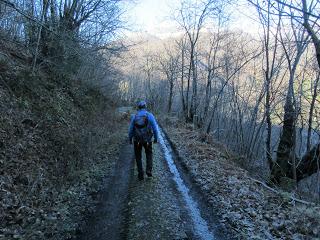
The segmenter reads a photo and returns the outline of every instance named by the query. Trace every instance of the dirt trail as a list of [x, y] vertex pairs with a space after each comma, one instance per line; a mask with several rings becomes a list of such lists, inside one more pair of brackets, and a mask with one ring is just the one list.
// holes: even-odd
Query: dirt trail
[[80, 240], [121, 239], [152, 239], [223, 239], [222, 235], [217, 233], [217, 228], [211, 218], [210, 211], [200, 202], [202, 201], [197, 195], [193, 193], [191, 182], [185, 179], [186, 174], [182, 173], [183, 169], [176, 167], [173, 154], [169, 144], [165, 139], [164, 134], [161, 134], [160, 143], [154, 146], [154, 176], [141, 181], [137, 180], [137, 172], [134, 162], [133, 149], [132, 145], [125, 145], [116, 164], [113, 176], [107, 179], [109, 183], [101, 195], [100, 204], [97, 208], [96, 214], [90, 220], [86, 230], [78, 239]]
[[194, 236], [190, 227], [192, 225], [190, 221], [187, 217], [186, 212], [183, 206], [184, 204], [179, 197], [179, 195], [172, 181], [172, 177], [167, 166], [163, 160], [163, 155], [159, 145], [154, 145], [154, 176], [151, 178], [147, 178], [143, 181], [139, 181], [135, 178], [131, 181], [130, 188], [129, 216], [128, 239], [188, 239]]
[[90, 216], [88, 223], [82, 234], [76, 239], [81, 240], [101, 240], [110, 239], [115, 240], [120, 239], [124, 239], [126, 234], [126, 209], [129, 195], [128, 190], [129, 182], [131, 178], [130, 174], [132, 173], [133, 163], [132, 147], [124, 144], [118, 160], [115, 165], [113, 176], [108, 176], [105, 180], [106, 185], [99, 196], [97, 210], [94, 215]]

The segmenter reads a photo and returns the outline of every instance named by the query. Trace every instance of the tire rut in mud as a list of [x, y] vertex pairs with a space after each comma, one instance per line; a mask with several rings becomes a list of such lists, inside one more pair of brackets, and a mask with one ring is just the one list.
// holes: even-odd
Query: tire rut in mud
[[[190, 197], [194, 199], [200, 215], [208, 226], [209, 230], [212, 235], [213, 239], [218, 240], [223, 240], [228, 239], [232, 240], [237, 238], [233, 236], [223, 223], [219, 222], [219, 217], [215, 208], [211, 204], [206, 193], [202, 191], [200, 187], [191, 173], [189, 168], [180, 156], [178, 151], [173, 144], [167, 134], [165, 130], [161, 128], [161, 132], [164, 139], [165, 144], [169, 149], [169, 151], [175, 166], [182, 180], [188, 189], [188, 193]], [[197, 236], [196, 239], [206, 239], [206, 236]]]
[[[77, 240], [97, 240], [108, 239], [112, 240], [123, 239], [137, 240], [150, 239], [166, 239], [170, 240], [175, 239], [205, 239], [209, 232], [210, 239], [229, 239], [220, 231], [220, 227], [216, 224], [217, 220], [214, 216], [214, 210], [208, 206], [202, 194], [197, 191], [197, 189], [186, 172], [180, 165], [175, 152], [171, 148], [167, 138], [163, 135], [166, 145], [169, 149], [173, 159], [177, 169], [181, 176], [182, 180], [186, 186], [188, 192], [196, 204], [197, 211], [199, 210], [199, 216], [205, 218], [204, 223], [209, 226], [209, 231], [205, 234], [199, 235], [199, 228], [197, 231], [197, 223], [192, 216], [192, 211], [186, 202], [185, 197], [177, 185], [176, 177], [170, 169], [170, 164], [166, 158], [166, 153], [163, 145], [159, 144], [153, 146], [153, 172], [154, 176], [141, 181], [137, 180], [137, 172], [134, 159], [133, 149], [132, 145], [123, 145], [122, 150], [116, 163], [114, 173], [111, 178], [107, 179], [108, 183], [102, 192], [96, 212], [91, 218], [86, 229]], [[143, 153], [143, 163], [145, 167], [145, 157]]]
[[129, 182], [132, 177], [133, 159], [132, 150], [130, 146], [123, 144], [118, 160], [115, 164], [115, 167], [112, 176], [106, 178], [105, 183], [105, 187], [98, 196], [98, 204], [96, 208], [96, 211], [92, 216], [88, 217], [87, 225], [81, 234], [80, 233], [76, 240], [103, 240], [107, 239], [118, 240], [126, 238], [126, 226], [127, 214], [126, 209], [129, 195], [128, 190]]

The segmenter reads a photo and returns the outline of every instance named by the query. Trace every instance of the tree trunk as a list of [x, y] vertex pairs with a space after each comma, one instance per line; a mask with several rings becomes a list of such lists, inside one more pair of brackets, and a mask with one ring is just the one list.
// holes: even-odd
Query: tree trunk
[[191, 67], [192, 63], [191, 62], [191, 58], [190, 60], [188, 72], [187, 86], [186, 101], [186, 122], [190, 122], [190, 111], [189, 96], [190, 87], [191, 75]]
[[173, 77], [171, 77], [169, 84], [169, 92], [168, 107], [168, 113], [172, 112], [171, 111], [172, 106], [173, 92], [173, 85], [174, 87], [173, 81]]
[[319, 81], [320, 75], [319, 73], [318, 76], [315, 82], [312, 99], [309, 112], [308, 127], [307, 145], [307, 149], [306, 152], [308, 153], [310, 151], [311, 145], [312, 129], [313, 115], [315, 103], [315, 101], [317, 97], [317, 89]]
[[[296, 116], [294, 106], [292, 99], [292, 94], [288, 92], [287, 99], [284, 108], [284, 117], [283, 130], [278, 147], [277, 154], [277, 162], [273, 165], [272, 172], [272, 179], [279, 184], [282, 177], [292, 177], [292, 161], [295, 154], [294, 149], [293, 151], [294, 145], [295, 139], [294, 139]], [[289, 86], [289, 91], [291, 91]]]
[[205, 94], [205, 103], [203, 116], [201, 121], [203, 122], [201, 123], [205, 123], [205, 121], [207, 117], [210, 103], [211, 95], [212, 86], [211, 77], [212, 73], [211, 75], [212, 70], [210, 68], [208, 71], [207, 82]]
[[309, 152], [307, 152], [301, 160], [298, 166], [297, 167], [297, 181], [299, 181], [306, 177], [310, 176], [315, 173], [319, 171], [320, 161], [320, 143], [317, 144], [317, 145], [312, 148]]
[[183, 112], [186, 117], [186, 106], [184, 94], [184, 66], [185, 68], [184, 61], [185, 60], [184, 53], [184, 48], [182, 48], [181, 53], [181, 96]]
[[302, 0], [303, 8], [303, 15], [304, 19], [303, 24], [305, 28], [310, 36], [314, 45], [316, 53], [316, 56], [319, 68], [320, 68], [320, 40], [317, 36], [315, 31], [314, 31], [310, 25], [309, 20], [307, 5], [306, 0]]
[[195, 62], [194, 55], [193, 53], [192, 60], [192, 91], [192, 95], [190, 111], [190, 117], [193, 122], [194, 122], [194, 116], [196, 115], [197, 107], [197, 75]]
[[270, 101], [270, 79], [267, 73], [266, 74], [266, 93], [265, 104], [266, 118], [267, 128], [266, 147], [266, 158], [269, 165], [270, 170], [272, 169], [273, 165], [272, 155], [271, 148], [271, 143], [272, 129], [271, 114], [270, 110], [271, 106]]

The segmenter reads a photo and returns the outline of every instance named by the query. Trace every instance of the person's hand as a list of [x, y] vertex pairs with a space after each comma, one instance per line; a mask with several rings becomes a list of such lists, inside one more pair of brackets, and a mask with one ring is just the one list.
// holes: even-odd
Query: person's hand
[[158, 143], [158, 140], [156, 139], [154, 139], [154, 144]]
[[132, 144], [132, 139], [130, 139], [129, 142], [129, 144]]

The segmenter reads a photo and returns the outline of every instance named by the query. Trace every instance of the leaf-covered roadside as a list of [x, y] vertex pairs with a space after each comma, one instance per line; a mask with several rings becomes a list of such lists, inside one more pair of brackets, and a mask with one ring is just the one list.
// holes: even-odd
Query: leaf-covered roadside
[[194, 180], [200, 188], [215, 211], [221, 222], [227, 226], [234, 234], [238, 239], [314, 239], [320, 237], [320, 207], [316, 205], [306, 205], [298, 203], [292, 200], [289, 193], [277, 194], [261, 186], [250, 178], [249, 173], [231, 160], [223, 147], [214, 141], [206, 141], [198, 132], [178, 121], [174, 119], [165, 119], [163, 123], [171, 141], [177, 151], [184, 166], [188, 169]]
[[34, 79], [24, 79], [26, 84], [34, 87], [13, 89], [15, 95], [10, 94], [0, 86], [0, 225], [0, 239], [63, 239], [72, 238], [81, 225], [84, 216], [93, 210], [96, 194], [101, 186], [102, 180], [105, 176], [111, 173], [123, 136], [126, 126], [120, 118], [115, 115], [115, 108], [110, 101], [94, 90], [80, 84], [58, 84], [45, 78], [38, 81]]

